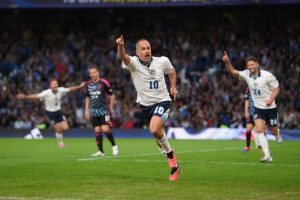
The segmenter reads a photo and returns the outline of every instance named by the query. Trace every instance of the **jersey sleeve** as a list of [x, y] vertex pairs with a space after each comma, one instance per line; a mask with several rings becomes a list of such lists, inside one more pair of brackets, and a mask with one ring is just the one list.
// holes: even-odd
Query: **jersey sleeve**
[[170, 61], [167, 57], [162, 57], [164, 58], [163, 63], [163, 65], [164, 73], [167, 74], [171, 73], [174, 67], [172, 65]]
[[267, 82], [271, 90], [273, 90], [278, 87], [279, 87], [279, 83], [275, 76], [272, 74], [270, 74], [267, 80]]
[[88, 91], [88, 83], [87, 83], [85, 91], [85, 97], [90, 97], [90, 95]]
[[126, 66], [124, 62], [122, 62], [122, 68], [126, 69], [130, 71], [134, 71], [135, 69], [135, 57], [131, 56], [129, 56], [130, 60], [130, 63], [127, 65]]
[[108, 81], [104, 79], [101, 79], [101, 80], [103, 83], [105, 90], [104, 88], [105, 92], [109, 95], [112, 95], [113, 94], [113, 90], [110, 85]]
[[46, 97], [48, 94], [48, 90], [43, 90], [45, 91], [40, 92], [38, 95], [40, 101], [44, 101]]
[[241, 80], [245, 80], [246, 82], [249, 78], [249, 73], [248, 75], [247, 70], [242, 70], [244, 71], [239, 71], [239, 79]]
[[59, 87], [58, 89], [62, 94], [63, 96], [67, 94], [69, 91], [70, 93], [70, 89], [68, 88], [63, 87]]

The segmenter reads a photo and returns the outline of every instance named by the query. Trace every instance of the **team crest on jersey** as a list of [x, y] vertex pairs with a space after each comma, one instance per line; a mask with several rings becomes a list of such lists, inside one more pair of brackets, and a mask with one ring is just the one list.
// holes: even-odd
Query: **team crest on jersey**
[[256, 88], [258, 84], [256, 83], [254, 83], [254, 85]]
[[156, 73], [155, 69], [148, 69], [148, 70], [150, 77], [155, 78], [156, 77]]

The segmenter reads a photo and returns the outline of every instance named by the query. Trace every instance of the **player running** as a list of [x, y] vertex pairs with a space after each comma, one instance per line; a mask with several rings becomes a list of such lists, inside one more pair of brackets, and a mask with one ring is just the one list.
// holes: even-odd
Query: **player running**
[[282, 139], [277, 126], [277, 110], [275, 100], [279, 93], [279, 85], [278, 81], [273, 74], [267, 71], [260, 69], [259, 60], [255, 57], [250, 57], [246, 59], [247, 69], [243, 71], [239, 71], [234, 68], [231, 64], [228, 56], [225, 50], [222, 60], [225, 64], [226, 70], [234, 76], [246, 81], [251, 92], [253, 98], [254, 106], [254, 116], [255, 128], [258, 135], [258, 141], [264, 153], [264, 157], [259, 160], [262, 162], [272, 162], [272, 158], [269, 149], [268, 142], [265, 136], [266, 129], [267, 125], [271, 128], [272, 133], [276, 135], [276, 139], [280, 144]]
[[37, 94], [26, 95], [22, 93], [17, 94], [17, 98], [23, 100], [36, 100], [38, 99], [44, 103], [46, 114], [49, 120], [55, 131], [55, 133], [58, 143], [59, 148], [64, 148], [63, 136], [63, 132], [68, 130], [69, 128], [68, 122], [67, 122], [66, 118], [61, 110], [62, 98], [64, 96], [68, 93], [74, 91], [84, 88], [86, 83], [84, 82], [77, 86], [68, 87], [68, 88], [58, 86], [58, 81], [55, 79], [51, 79], [50, 82], [50, 88], [41, 92]]
[[145, 39], [139, 39], [136, 43], [136, 56], [129, 56], [126, 52], [124, 39], [122, 35], [116, 40], [119, 55], [122, 61], [122, 67], [130, 71], [133, 82], [137, 92], [137, 103], [139, 103], [143, 111], [145, 121], [149, 127], [150, 131], [157, 141], [160, 151], [165, 153], [171, 172], [169, 178], [170, 181], [174, 181], [177, 179], [180, 169], [177, 163], [177, 160], [174, 151], [171, 147], [165, 133], [164, 126], [169, 114], [172, 101], [166, 85], [164, 75], [168, 74], [171, 83], [170, 92], [174, 100], [175, 100], [177, 92], [176, 85], [176, 71], [167, 57], [153, 57], [151, 53], [151, 47], [149, 42]]

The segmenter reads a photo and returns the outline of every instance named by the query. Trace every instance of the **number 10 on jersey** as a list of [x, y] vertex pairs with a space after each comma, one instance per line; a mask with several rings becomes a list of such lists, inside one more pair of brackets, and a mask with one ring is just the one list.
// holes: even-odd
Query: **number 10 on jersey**
[[158, 89], [159, 87], [158, 81], [156, 80], [154, 81], [149, 81], [149, 88], [152, 89]]

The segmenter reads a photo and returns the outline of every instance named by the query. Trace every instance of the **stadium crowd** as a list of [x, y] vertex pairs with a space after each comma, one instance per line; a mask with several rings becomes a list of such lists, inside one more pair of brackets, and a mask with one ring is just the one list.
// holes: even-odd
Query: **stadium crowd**
[[[120, 34], [124, 34], [128, 52], [134, 55], [135, 43], [139, 36], [147, 37], [150, 41], [153, 55], [164, 55], [169, 57], [177, 72], [178, 88], [179, 95], [173, 106], [168, 126], [177, 127], [183, 127], [196, 130], [207, 127], [242, 127], [244, 123], [244, 106], [243, 95], [246, 85], [236, 79], [229, 76], [222, 65], [221, 59], [222, 53], [226, 49], [231, 57], [232, 64], [241, 70], [245, 68], [244, 59], [250, 55], [254, 55], [261, 59], [262, 68], [271, 71], [279, 79], [281, 91], [277, 101], [281, 128], [300, 128], [300, 92], [299, 88], [300, 60], [300, 26], [296, 23], [285, 25], [263, 26], [256, 29], [247, 26], [237, 31], [226, 26], [218, 26], [192, 32], [173, 28], [151, 29], [146, 32], [142, 30], [130, 30], [122, 31], [115, 29], [110, 30], [86, 31], [79, 29], [71, 29], [66, 32], [56, 33], [37, 33], [29, 27], [25, 28], [20, 32], [8, 31], [0, 31], [0, 127], [8, 128], [30, 128], [38, 124], [47, 122], [41, 102], [31, 103], [18, 101], [15, 96], [20, 91], [28, 94], [37, 93], [47, 88], [49, 79], [53, 77], [57, 78], [61, 86], [72, 86], [88, 79], [87, 66], [92, 63], [97, 65], [101, 70], [101, 76], [110, 82], [117, 96], [113, 115], [113, 126], [126, 128], [143, 127], [141, 111], [135, 102], [136, 96], [131, 80], [130, 74], [121, 68], [121, 62], [117, 55], [115, 40]], [[84, 91], [73, 93], [65, 97], [62, 109], [66, 115], [71, 127], [79, 127], [83, 128], [87, 126], [83, 113], [84, 109]]]

